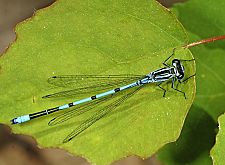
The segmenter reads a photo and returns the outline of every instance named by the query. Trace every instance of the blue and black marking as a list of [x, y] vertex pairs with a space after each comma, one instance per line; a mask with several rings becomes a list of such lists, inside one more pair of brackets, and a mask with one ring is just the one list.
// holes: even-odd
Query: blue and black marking
[[119, 92], [120, 90], [120, 88], [115, 88], [114, 90], [115, 92]]
[[72, 102], [68, 104], [70, 108], [71, 107], [74, 106]]
[[96, 99], [96, 95], [92, 96], [91, 97], [92, 100]]
[[[160, 84], [165, 81], [172, 80], [172, 87], [174, 90], [174, 82], [177, 80], [181, 81], [184, 77], [184, 66], [182, 65], [180, 60], [176, 59], [173, 60], [171, 65], [166, 64], [166, 62], [172, 55], [163, 62], [166, 67], [156, 70], [144, 76], [136, 75], [132, 77], [128, 75], [114, 75], [106, 76], [100, 75], [96, 76], [92, 75], [81, 75], [59, 76], [53, 76], [49, 81], [49, 83], [54, 84], [54, 81], [56, 81], [55, 86], [65, 86], [74, 82], [83, 82], [84, 79], [88, 79], [87, 84], [89, 84], [92, 82], [90, 80], [95, 78], [99, 80], [103, 79], [104, 83], [96, 85], [91, 85], [82, 87], [77, 89], [78, 92], [82, 93], [82, 90], [90, 89], [95, 88], [108, 89], [107, 86], [111, 87], [118, 83], [121, 84], [126, 84], [130, 80], [136, 80], [136, 81], [127, 85], [123, 86], [95, 95], [73, 102], [56, 107], [45, 110], [35, 113], [18, 117], [11, 120], [11, 124], [19, 124], [33, 119], [53, 113], [58, 111], [67, 109], [71, 107], [92, 101], [98, 99], [106, 97], [127, 89], [132, 88], [136, 86], [141, 86], [150, 83], [155, 83]], [[48, 95], [43, 98], [48, 98], [56, 95], [54, 94]], [[56, 93], [57, 96], [61, 94], [64, 96], [64, 93]], [[176, 89], [175, 90], [184, 94], [185, 97], [185, 93]], [[64, 78], [68, 80], [68, 82], [63, 82]], [[113, 81], [119, 79], [117, 83]], [[158, 85], [162, 89], [164, 90], [164, 96], [166, 91]], [[72, 91], [75, 93], [77, 91]], [[62, 85], [59, 84], [62, 83]], [[95, 82], [97, 81], [92, 81]]]

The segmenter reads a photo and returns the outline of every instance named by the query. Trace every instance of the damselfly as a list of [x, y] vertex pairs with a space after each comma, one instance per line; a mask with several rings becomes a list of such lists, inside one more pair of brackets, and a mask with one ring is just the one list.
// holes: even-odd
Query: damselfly
[[[173, 82], [171, 88], [180, 93], [186, 98], [185, 92], [178, 89], [174, 85], [177, 80], [179, 83], [183, 82], [194, 76], [194, 75], [184, 79], [185, 74], [185, 70], [182, 64], [183, 61], [191, 61], [195, 59], [185, 60], [173, 59], [171, 64], [166, 63], [174, 54], [173, 50], [173, 54], [166, 59], [163, 63], [165, 67], [151, 72], [146, 75], [142, 76], [138, 75], [111, 75], [107, 76], [103, 75], [78, 75], [56, 76], [53, 77], [48, 80], [50, 84], [61, 86], [70, 86], [71, 84], [82, 83], [86, 82], [86, 87], [82, 86], [75, 89], [56, 93], [44, 96], [44, 98], [48, 98], [62, 96], [67, 96], [84, 93], [92, 92], [96, 89], [98, 89], [97, 91], [105, 90], [105, 92], [98, 94], [73, 102], [60, 106], [44, 110], [39, 112], [21, 116], [15, 118], [11, 120], [12, 124], [19, 124], [46, 115], [62, 110], [65, 110], [69, 108], [74, 107], [75, 108], [62, 114], [52, 119], [49, 123], [49, 125], [53, 125], [61, 123], [73, 117], [75, 114], [84, 113], [88, 108], [96, 106], [102, 102], [108, 100], [112, 97], [116, 96], [116, 93], [136, 87], [135, 89], [119, 98], [105, 107], [100, 110], [82, 123], [72, 132], [65, 138], [63, 142], [67, 142], [78, 135], [89, 127], [96, 122], [108, 114], [113, 110], [124, 102], [138, 91], [147, 84], [152, 83], [156, 83], [158, 87], [164, 91], [163, 96], [164, 97], [166, 93], [166, 89], [160, 86], [163, 82], [169, 81]], [[123, 86], [112, 89], [115, 85], [123, 85]], [[93, 80], [97, 80], [95, 85], [93, 84]], [[110, 88], [110, 86], [112, 90], [106, 90]], [[129, 82], [134, 81], [131, 83]]]

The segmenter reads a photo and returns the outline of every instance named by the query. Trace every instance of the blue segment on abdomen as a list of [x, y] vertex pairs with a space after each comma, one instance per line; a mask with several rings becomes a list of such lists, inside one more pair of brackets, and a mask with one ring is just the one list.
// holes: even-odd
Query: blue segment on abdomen
[[134, 83], [121, 87], [120, 90], [122, 90], [127, 89], [138, 85], [137, 84], [135, 81]]
[[59, 110], [62, 110], [70, 107], [69, 106], [68, 104], [64, 104], [66, 105], [59, 106]]
[[89, 98], [86, 98], [72, 103], [74, 104], [72, 105], [76, 105], [87, 102], [92, 100], [90, 96]]
[[[110, 95], [115, 93], [115, 90], [112, 90], [99, 94], [96, 95], [96, 98], [99, 98]], [[77, 102], [73, 102], [73, 105], [76, 105], [84, 103], [93, 100], [91, 99], [93, 98], [89, 97], [81, 100], [75, 101]], [[122, 90], [127, 89], [138, 85], [137, 84], [135, 81], [134, 83], [121, 87], [120, 90]], [[70, 107], [69, 104], [64, 104], [66, 105], [59, 106], [59, 109], [62, 110]]]
[[30, 120], [30, 116], [28, 115], [23, 115], [25, 116], [16, 117], [18, 118], [14, 119], [15, 121], [13, 122], [18, 123], [22, 123]]
[[114, 94], [116, 92], [113, 90], [112, 90], [99, 94], [97, 94], [96, 97], [97, 98], [103, 97], [111, 94]]
[[142, 84], [146, 84], [152, 82], [152, 79], [148, 78], [143, 78], [145, 79], [140, 80]]

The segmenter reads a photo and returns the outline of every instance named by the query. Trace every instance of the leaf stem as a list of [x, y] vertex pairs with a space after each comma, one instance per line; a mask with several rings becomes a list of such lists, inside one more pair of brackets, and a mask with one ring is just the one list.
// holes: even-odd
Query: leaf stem
[[182, 47], [188, 48], [201, 44], [212, 42], [219, 40], [221, 40], [225, 39], [225, 35], [221, 35], [223, 36], [212, 37], [212, 38], [205, 39], [195, 42], [188, 44]]

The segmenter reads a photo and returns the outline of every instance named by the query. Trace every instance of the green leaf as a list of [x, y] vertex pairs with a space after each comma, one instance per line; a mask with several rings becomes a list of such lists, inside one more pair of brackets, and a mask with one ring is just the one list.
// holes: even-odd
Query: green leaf
[[[224, 112], [225, 101], [224, 103], [225, 95], [225, 76], [224, 71], [225, 67], [224, 64], [225, 62], [224, 57], [225, 51], [224, 47], [225, 41], [215, 41], [215, 42], [203, 45], [201, 45], [191, 48], [191, 50], [196, 60], [197, 70], [196, 76], [197, 88], [196, 97], [190, 112], [192, 112], [186, 121], [186, 125], [181, 135], [179, 140], [175, 143], [170, 144], [167, 148], [163, 148], [158, 154], [161, 161], [168, 162], [165, 164], [177, 164], [181, 163], [175, 158], [183, 158], [182, 164], [212, 164], [212, 159], [210, 162], [209, 158], [211, 159], [209, 154], [211, 149], [215, 142], [215, 137], [217, 117]], [[202, 39], [225, 34], [225, 29], [224, 31], [225, 24], [224, 22], [225, 12], [222, 6], [225, 2], [221, 0], [216, 1], [191, 0], [185, 3], [176, 5], [173, 10], [188, 31], [191, 40], [190, 43]], [[195, 123], [197, 119], [199, 122], [203, 121], [206, 123], [196, 127], [188, 123]], [[200, 110], [208, 114], [202, 115], [195, 112]], [[191, 155], [187, 152], [196, 153], [196, 154]], [[198, 135], [193, 136], [193, 131]], [[207, 135], [201, 132], [208, 132]], [[192, 147], [197, 146], [199, 147]]]
[[214, 164], [217, 165], [222, 163], [225, 162], [224, 152], [225, 144], [225, 130], [224, 132], [225, 124], [225, 116], [224, 114], [222, 115], [218, 118], [219, 126], [219, 131], [216, 138], [216, 143], [212, 150], [211, 149], [211, 154]]
[[[16, 29], [17, 39], [0, 59], [1, 71], [0, 78], [1, 84], [0, 89], [1, 93], [0, 98], [0, 120], [8, 125], [11, 118], [32, 113], [49, 108], [65, 104], [80, 98], [71, 98], [50, 100], [40, 98], [44, 95], [61, 90], [61, 88], [55, 88], [49, 85], [46, 80], [53, 75], [84, 74], [146, 74], [163, 66], [162, 62], [171, 54], [174, 47], [180, 47], [186, 43], [187, 37], [184, 30], [173, 14], [154, 1], [147, 1], [141, 0], [137, 1], [90, 1], [73, 0], [69, 1], [58, 1], [53, 5], [45, 9], [38, 11], [34, 17], [18, 25]], [[93, 163], [100, 164], [106, 164], [131, 154], [146, 157], [152, 154], [166, 143], [176, 140], [181, 130], [184, 120], [193, 100], [195, 93], [195, 82], [193, 77], [186, 83], [179, 86], [181, 90], [185, 91], [187, 96], [186, 101], [181, 93], [171, 90], [170, 84], [164, 86], [168, 91], [166, 97], [162, 97], [163, 92], [154, 85], [149, 85], [116, 109], [114, 113], [100, 120], [81, 134], [66, 144], [61, 143], [65, 137], [83, 121], [89, 117], [96, 110], [90, 111], [67, 122], [51, 127], [47, 125], [48, 121], [60, 113], [54, 114], [19, 125], [12, 125], [13, 132], [31, 135], [36, 138], [41, 147], [57, 147], [65, 149], [74, 154], [83, 156]], [[184, 59], [192, 59], [191, 53], [187, 50], [178, 48], [174, 57]], [[195, 72], [194, 62], [184, 62], [185, 72], [188, 77]]]
[[[206, 110], [216, 121], [218, 116], [224, 112], [224, 108], [225, 90], [225, 75], [223, 72], [225, 68], [224, 63], [224, 54], [225, 46], [224, 48], [225, 41], [218, 41], [202, 46], [198, 46], [191, 49], [196, 59], [197, 67], [197, 91], [195, 100], [194, 104]], [[217, 1], [207, 1], [206, 3], [202, 0], [191, 0], [186, 3], [178, 5], [175, 7], [178, 12], [178, 17], [188, 31], [191, 40], [190, 43], [198, 40], [215, 36], [224, 35], [225, 31], [224, 29], [225, 25], [224, 18], [225, 20], [225, 12], [222, 6], [225, 5], [225, 1], [221, 0]]]
[[209, 151], [213, 145], [214, 143], [214, 139], [216, 134], [215, 129], [217, 125], [211, 116], [202, 109], [198, 107], [195, 105], [193, 105], [190, 110], [185, 121], [184, 126], [183, 128], [180, 136], [176, 142], [169, 144], [165, 146], [157, 153], [158, 155], [159, 160], [160, 160], [166, 165], [175, 165], [186, 164], [197, 165], [201, 164], [208, 165], [212, 164], [211, 158], [209, 156]]

